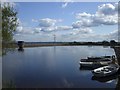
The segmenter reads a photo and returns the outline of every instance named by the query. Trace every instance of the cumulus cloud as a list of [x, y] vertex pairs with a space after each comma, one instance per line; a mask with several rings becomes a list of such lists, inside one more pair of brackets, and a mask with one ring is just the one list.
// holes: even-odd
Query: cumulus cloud
[[57, 26], [43, 27], [33, 27], [35, 28], [27, 27], [26, 27], [21, 26], [17, 27], [17, 29], [15, 33], [16, 34], [35, 34], [39, 33], [44, 32], [48, 33], [56, 31], [61, 31], [72, 30], [72, 26]]
[[44, 19], [35, 20], [37, 19], [32, 19], [32, 22], [38, 22], [40, 27], [51, 27], [55, 25], [56, 23], [64, 21], [61, 19], [56, 19], [46, 18], [42, 18]]
[[[10, 2], [7, 0], [2, 0], [1, 3], [1, 7], [7, 6], [6, 7], [8, 6], [15, 7], [16, 7], [17, 4], [14, 2]], [[8, 4], [8, 2], [9, 2], [9, 3]]]
[[82, 13], [77, 13], [76, 16], [77, 19], [87, 18], [91, 18], [92, 15], [88, 13], [84, 12]]
[[46, 19], [40, 19], [39, 22], [39, 26], [42, 27], [47, 27], [54, 26], [57, 21], [57, 20], [52, 19], [48, 18], [44, 18]]
[[42, 26], [41, 31], [46, 32], [51, 32], [56, 30], [58, 28], [55, 26], [51, 26], [49, 27], [43, 27]]
[[114, 15], [103, 15], [99, 16], [101, 15], [96, 15], [96, 17], [94, 17], [94, 23], [98, 23], [98, 25], [116, 25], [118, 22], [118, 15], [116, 14]]
[[34, 33], [40, 33], [42, 29], [38, 27], [36, 28], [34, 28]]
[[72, 30], [74, 28], [71, 26], [51, 26], [49, 27], [44, 27], [40, 28], [43, 29], [40, 31], [48, 32], [57, 31], [61, 31]]
[[82, 20], [74, 22], [73, 22], [72, 26], [74, 27], [72, 28], [76, 28], [87, 27], [98, 26], [98, 23], [95, 22], [91, 19], [82, 19]]
[[[94, 33], [94, 30], [91, 29], [91, 27], [96, 27], [102, 25], [116, 25], [118, 22], [118, 13], [117, 15], [118, 9], [118, 3], [109, 3], [107, 4], [103, 4], [99, 6], [98, 5], [98, 10], [93, 14], [84, 12], [82, 13], [77, 13], [76, 16], [77, 21], [73, 22], [72, 25], [69, 26], [65, 25], [58, 25], [58, 22], [62, 22], [64, 20], [59, 19], [55, 19], [47, 18], [40, 19], [38, 20], [32, 19], [32, 21], [38, 23], [38, 26], [34, 28], [26, 27], [21, 27], [23, 26], [18, 27], [17, 31], [15, 32], [18, 34], [41, 34], [41, 37], [43, 40], [46, 40], [44, 38], [46, 37], [49, 37], [53, 39], [54, 30], [55, 31], [59, 31], [56, 33], [57, 39], [67, 41], [75, 40], [78, 41], [82, 40], [89, 41], [109, 40], [113, 39], [118, 40], [118, 32], [116, 31], [112, 32], [108, 34], [104, 34], [104, 35]], [[65, 7], [68, 5], [64, 3]], [[48, 39], [50, 38], [46, 38]], [[43, 38], [42, 37], [45, 37]]]
[[79, 30], [79, 32], [85, 34], [89, 34], [93, 33], [93, 30], [89, 28], [83, 28]]
[[94, 33], [93, 32], [93, 30], [89, 28], [81, 28], [79, 29], [73, 29], [73, 31], [69, 33], [71, 34], [69, 35], [73, 35], [82, 34], [80, 35], [84, 34], [88, 34], [86, 35]]
[[72, 25], [74, 28], [87, 27], [91, 27], [103, 25], [114, 25], [118, 23], [118, 13], [117, 15], [118, 11], [117, 12], [118, 8], [118, 3], [111, 4], [109, 3], [107, 4], [103, 4], [99, 6], [98, 5], [98, 9], [95, 14], [86, 13], [86, 12], [81, 13], [77, 13], [76, 16], [77, 20], [78, 19], [75, 23], [74, 21]]
[[114, 30], [114, 31], [109, 33], [109, 34], [104, 35], [104, 37], [110, 40], [114, 40], [118, 41], [119, 39], [119, 34], [118, 30]]
[[109, 15], [113, 15], [117, 13], [116, 11], [117, 7], [117, 3], [113, 4], [107, 3], [109, 4], [103, 4], [99, 6], [98, 7], [98, 13], [100, 14]]
[[44, 19], [35, 20], [37, 19], [32, 19], [32, 22], [37, 22], [39, 24], [37, 29], [36, 27], [35, 30], [35, 31], [39, 32], [39, 30], [45, 32], [51, 32], [58, 29], [58, 26], [57, 28], [56, 23], [64, 21], [61, 19], [56, 19], [46, 18], [42, 18]]
[[[57, 39], [57, 41], [97, 41], [101, 40], [99, 41], [106, 40], [112, 40], [110, 39], [118, 40], [118, 32], [117, 30], [112, 32], [108, 34], [103, 34], [105, 35], [101, 34], [95, 34], [93, 30], [90, 28], [76, 28], [78, 29], [73, 29], [69, 31], [67, 30], [69, 32], [65, 33], [56, 33]], [[54, 32], [51, 31], [47, 32], [49, 31], [44, 32], [46, 31], [42, 31], [42, 29], [38, 27], [38, 28], [23, 27], [19, 27], [15, 36], [15, 37], [19, 37], [22, 38], [23, 36], [23, 40], [25, 38], [27, 38], [28, 41], [28, 38], [30, 42], [31, 40], [31, 39], [27, 37], [30, 35], [34, 36], [36, 37], [32, 37], [37, 41], [39, 41], [39, 39], [36, 39], [39, 37], [41, 41], [46, 41], [46, 40], [48, 41], [53, 40], [53, 36]]]
[[15, 34], [19, 35], [20, 34], [25, 34], [23, 35], [30, 34], [34, 34], [41, 33], [42, 28], [41, 30], [41, 28], [36, 28], [26, 27], [21, 26], [17, 27], [17, 28], [15, 32]]
[[117, 31], [113, 31], [115, 32], [112, 32], [108, 34], [99, 34], [91, 33], [87, 34], [83, 32], [78, 32], [80, 33], [76, 32], [78, 33], [72, 32], [70, 34], [66, 35], [62, 35], [63, 37], [61, 38], [67, 38], [68, 40], [81, 41], [101, 41], [106, 40], [111, 41], [109, 40], [114, 40], [118, 41], [118, 35]]
[[47, 32], [51, 32], [57, 30], [55, 31], [69, 30], [70, 30], [74, 27], [70, 26], [66, 26], [62, 25], [64, 26], [61, 25], [57, 26], [56, 23], [64, 21], [61, 19], [54, 19], [48, 18], [44, 18], [39, 20], [32, 19], [33, 22], [35, 22], [39, 23], [38, 27], [40, 27], [38, 28], [42, 30], [40, 31]]

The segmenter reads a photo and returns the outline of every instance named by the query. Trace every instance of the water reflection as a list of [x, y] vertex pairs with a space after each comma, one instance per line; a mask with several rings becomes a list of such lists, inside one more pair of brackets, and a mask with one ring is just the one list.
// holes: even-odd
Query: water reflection
[[23, 48], [19, 48], [18, 51], [20, 52], [24, 52], [24, 49]]
[[104, 77], [100, 77], [102, 78], [98, 77], [92, 76], [91, 80], [100, 82], [101, 83], [113, 83], [114, 81], [115, 87], [116, 85], [115, 90], [120, 90], [120, 73], [116, 73], [116, 74], [110, 76]]
[[[8, 54], [3, 57], [3, 80], [8, 81], [12, 80], [15, 84], [16, 87], [21, 88], [39, 88], [50, 87], [48, 88], [55, 87], [64, 87], [69, 88], [67, 87], [82, 88], [87, 88], [98, 87], [96, 88], [103, 87], [109, 87], [114, 88], [115, 86], [115, 84], [113, 83], [109, 85], [107, 84], [102, 84], [99, 82], [94, 82], [94, 80], [91, 80], [92, 74], [92, 73], [88, 71], [85, 72], [81, 71], [86, 69], [84, 68], [80, 68], [79, 61], [81, 58], [85, 58], [89, 56], [102, 56], [106, 54], [107, 55], [113, 55], [114, 53], [114, 51], [112, 49], [108, 48], [98, 47], [76, 46], [62, 47], [58, 46], [56, 47], [46, 47], [28, 48], [24, 48], [24, 52], [22, 53], [20, 53], [16, 48], [15, 52], [11, 53], [12, 52], [8, 52]], [[86, 71], [88, 69], [87, 67]]]
[[87, 70], [85, 71], [89, 70], [93, 70], [97, 68], [97, 66], [95, 67], [86, 67], [80, 66], [79, 68], [80, 72], [82, 70]]
[[118, 78], [119, 74], [114, 74], [114, 75], [103, 77], [98, 77], [92, 76], [92, 78], [90, 79], [98, 81], [102, 83], [110, 83], [114, 80]]

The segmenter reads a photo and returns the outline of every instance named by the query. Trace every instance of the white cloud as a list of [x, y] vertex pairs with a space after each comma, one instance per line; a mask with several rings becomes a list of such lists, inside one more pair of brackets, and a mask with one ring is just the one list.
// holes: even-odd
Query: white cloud
[[19, 33], [20, 32], [22, 32], [23, 28], [24, 27], [20, 26], [16, 28], [18, 29], [15, 31]]
[[72, 30], [73, 29], [72, 26], [51, 26], [49, 27], [44, 27], [40, 28], [43, 29], [40, 31], [48, 32], [57, 31], [61, 31]]
[[72, 26], [57, 26], [56, 23], [64, 21], [61, 19], [54, 19], [48, 18], [44, 18], [39, 20], [32, 19], [33, 22], [37, 22], [40, 24], [37, 26], [40, 26], [36, 29], [40, 28], [38, 29], [41, 29], [41, 31], [46, 32], [51, 32], [57, 30], [57, 31], [66, 30], [71, 30], [72, 28]]
[[34, 33], [40, 33], [42, 29], [40, 28], [35, 28], [34, 31]]
[[104, 35], [104, 37], [110, 40], [114, 40], [118, 41], [119, 36], [118, 31], [119, 30], [114, 30], [114, 31], [109, 33], [109, 34]]
[[32, 19], [32, 22], [38, 22], [38, 20]]
[[26, 27], [20, 26], [18, 27], [17, 28], [15, 32], [15, 34], [31, 34], [40, 33], [41, 29], [37, 28]]
[[74, 21], [72, 25], [73, 27], [74, 28], [78, 28], [87, 27], [98, 26], [98, 23], [94, 22], [94, 20], [90, 19], [84, 19], [80, 20], [75, 22]]
[[93, 21], [94, 19], [94, 23], [98, 23], [98, 25], [114, 25], [118, 23], [118, 15], [116, 14], [114, 15], [108, 15], [104, 16], [106, 15], [103, 15], [99, 16], [101, 15], [96, 15], [96, 17], [94, 17]]
[[88, 34], [86, 35], [94, 33], [93, 32], [93, 30], [89, 28], [81, 28], [79, 29], [73, 29], [72, 33], [71, 31], [70, 34], [71, 35], [84, 34]]
[[9, 0], [0, 0], [0, 2], [9, 2]]
[[[4, 0], [1, 2], [1, 7], [6, 6], [7, 7], [7, 6], [16, 7], [17, 4], [13, 2], [10, 2], [8, 0]], [[9, 3], [8, 3], [9, 2]]]
[[72, 30], [72, 26], [57, 26], [43, 27], [33, 27], [35, 28], [28, 27], [21, 26], [17, 27], [17, 29], [15, 33], [16, 34], [33, 34], [42, 33], [40, 32], [48, 33], [56, 31], [61, 31]]
[[[38, 20], [40, 28], [41, 27], [50, 27], [54, 26], [57, 22], [62, 22], [62, 19], [53, 19], [49, 18], [46, 18]], [[35, 21], [37, 20], [32, 20]]]
[[[94, 31], [90, 28], [76, 28], [78, 29], [73, 29], [66, 33], [56, 33], [57, 41], [101, 41], [106, 40], [110, 41], [111, 39], [118, 40], [118, 32], [117, 30], [112, 32], [108, 34], [98, 34], [94, 33]], [[37, 28], [23, 27], [19, 27], [15, 36], [15, 37], [20, 38], [24, 40], [31, 41], [40, 41], [38, 40], [45, 41], [50, 41], [52, 40], [53, 42], [53, 34], [55, 33], [50, 30], [44, 31], [43, 32], [41, 28]], [[31, 38], [28, 38], [29, 37]]]
[[75, 28], [86, 27], [90, 27], [104, 25], [114, 25], [118, 23], [118, 13], [117, 15], [118, 11], [117, 12], [118, 6], [117, 8], [118, 4], [118, 3], [111, 4], [109, 3], [107, 4], [103, 4], [99, 6], [98, 5], [98, 9], [95, 14], [92, 14], [84, 12], [82, 13], [78, 13], [76, 14], [76, 18], [79, 19], [75, 22], [73, 22], [72, 26]]
[[54, 26], [57, 21], [58, 20], [47, 18], [43, 19], [40, 19], [39, 22], [39, 26], [42, 27], [47, 27]]
[[75, 1], [71, 0], [63, 0], [62, 8], [66, 8], [68, 5], [68, 3], [73, 3]]
[[117, 13], [116, 10], [116, 8], [117, 4], [114, 5], [109, 3], [107, 4], [103, 4], [99, 6], [98, 7], [98, 14], [111, 15], [113, 15]]
[[46, 32], [51, 32], [56, 30], [58, 28], [55, 26], [51, 26], [49, 27], [45, 27], [41, 28], [41, 31]]
[[[23, 27], [21, 26], [17, 28], [16, 34], [20, 34], [25, 36], [24, 37], [28, 35], [35, 36], [33, 35], [38, 35], [35, 39], [37, 42], [37, 39], [36, 38], [39, 37], [41, 38], [41, 41], [45, 41], [45, 40], [49, 41], [54, 38], [53, 37], [54, 31], [58, 32], [56, 34], [58, 41], [76, 41], [82, 41], [80, 40], [87, 41], [98, 41], [115, 39], [116, 40], [118, 39], [118, 35], [117, 31], [112, 32], [108, 34], [98, 34], [94, 33], [94, 29], [93, 31], [90, 27], [95, 27], [102, 25], [116, 25], [118, 22], [118, 16], [117, 11], [118, 7], [118, 3], [110, 4], [110, 3], [108, 4], [103, 4], [99, 6], [98, 5], [98, 10], [93, 14], [84, 12], [82, 13], [77, 13], [76, 16], [77, 21], [73, 22], [71, 26], [63, 25], [57, 25], [58, 22], [62, 22], [64, 20], [58, 19], [45, 18], [38, 20], [32, 19], [32, 21], [37, 23], [39, 24], [38, 27], [33, 28], [27, 27]], [[66, 3], [65, 8], [67, 5]], [[38, 38], [38, 42], [39, 40]]]
[[57, 26], [57, 30], [71, 30], [72, 28], [72, 26]]
[[82, 13], [77, 13], [76, 16], [77, 19], [87, 18], [91, 18], [92, 15], [88, 13], [84, 12]]
[[63, 8], [67, 7], [68, 3], [69, 2], [64, 2], [66, 3], [62, 4], [62, 8]]
[[85, 34], [89, 34], [93, 33], [93, 30], [89, 28], [82, 28], [82, 30], [81, 28], [79, 32]]

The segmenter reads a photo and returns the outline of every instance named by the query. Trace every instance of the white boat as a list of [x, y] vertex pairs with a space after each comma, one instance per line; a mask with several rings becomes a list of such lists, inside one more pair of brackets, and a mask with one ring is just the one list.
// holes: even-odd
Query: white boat
[[112, 75], [116, 73], [117, 73], [117, 72], [119, 68], [119, 66], [115, 64], [111, 64], [111, 65], [106, 66], [95, 69], [92, 71], [93, 75], [97, 77], [103, 77]]
[[84, 59], [80, 60], [79, 64], [82, 66], [88, 67], [101, 66], [107, 65], [111, 63], [112, 63], [112, 59], [106, 59], [102, 58], [104, 59], [98, 59], [92, 60], [92, 61], [87, 59], [86, 61], [85, 59], [83, 60]]

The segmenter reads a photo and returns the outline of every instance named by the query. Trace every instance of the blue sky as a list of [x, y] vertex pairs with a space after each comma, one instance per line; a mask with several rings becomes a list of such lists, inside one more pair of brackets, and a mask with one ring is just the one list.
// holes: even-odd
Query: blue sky
[[20, 25], [19, 26], [14, 37], [16, 40], [33, 41], [53, 41], [53, 35], [55, 34], [57, 38], [57, 41], [98, 41], [105, 40], [116, 39], [116, 37], [113, 38], [114, 34], [118, 33], [114, 31], [118, 30], [117, 29], [117, 19], [116, 21], [117, 15], [117, 11], [116, 7], [117, 3], [101, 2], [75, 2], [71, 3], [55, 2], [17, 2], [16, 4], [16, 8], [18, 12], [18, 16]]
[[[61, 7], [63, 3], [61, 2], [62, 3], [58, 2], [51, 2], [45, 3], [47, 2], [43, 3], [45, 2], [33, 2], [29, 3], [23, 2], [18, 3], [19, 5], [19, 13], [18, 15], [21, 21], [22, 20], [24, 22], [31, 22], [31, 19], [35, 18], [34, 19], [46, 18], [50, 17], [48, 18], [52, 18], [56, 19], [61, 18], [65, 20], [66, 21], [62, 23], [68, 25], [71, 25], [71, 22], [75, 21], [75, 16], [74, 18], [73, 13], [82, 12], [86, 11], [87, 12], [95, 13], [96, 9], [97, 9], [96, 7], [101, 4], [99, 3], [73, 3], [75, 4], [71, 3], [67, 6], [69, 7], [63, 8]], [[29, 24], [32, 26], [33, 26], [34, 23]]]

